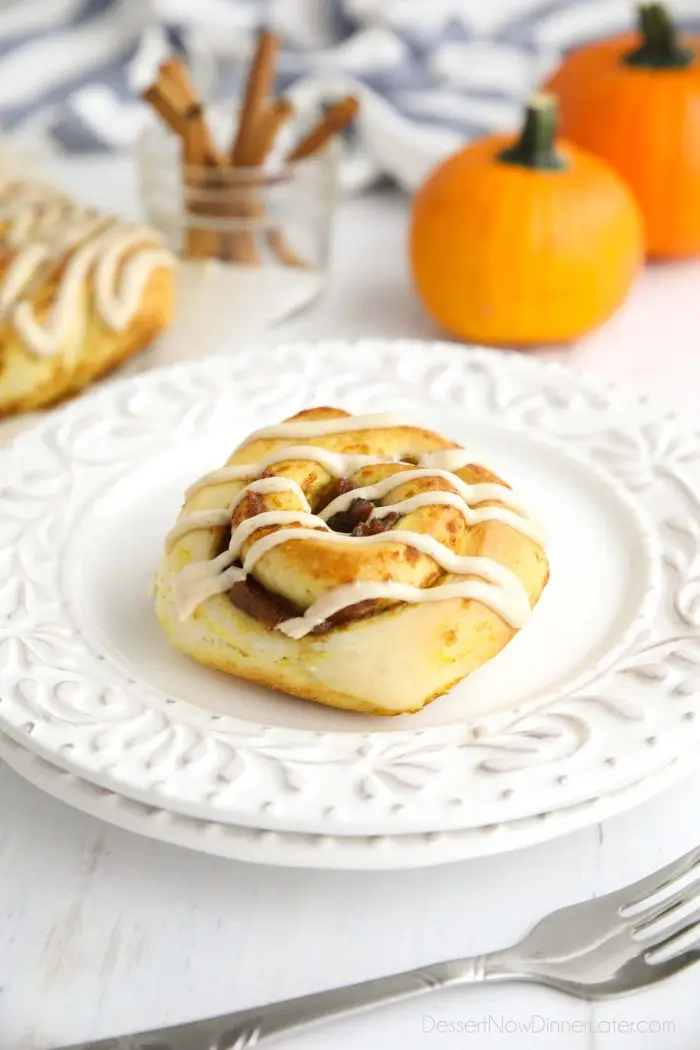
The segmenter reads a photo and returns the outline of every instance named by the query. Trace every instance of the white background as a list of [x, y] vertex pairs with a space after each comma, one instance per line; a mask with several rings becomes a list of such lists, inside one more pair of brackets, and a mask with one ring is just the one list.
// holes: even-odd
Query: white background
[[[266, 869], [209, 858], [137, 838], [72, 811], [30, 787], [5, 766], [0, 770], [0, 1050], [44, 1050], [64, 1043], [228, 1011], [455, 956], [486, 951], [518, 938], [535, 920], [556, 907], [613, 889], [674, 858], [700, 841], [700, 774], [634, 812], [565, 839], [512, 855], [411, 873], [351, 873]], [[276, 1044], [308, 1050], [430, 1050], [565, 1047], [569, 1050], [697, 1050], [700, 1013], [698, 994], [699, 967], [635, 997], [595, 1006], [574, 1002], [543, 989], [499, 986], [447, 993]], [[405, 201], [398, 196], [374, 195], [344, 205], [338, 220], [333, 280], [324, 301], [307, 314], [265, 335], [261, 342], [292, 338], [437, 335], [411, 296], [405, 269]], [[576, 367], [632, 384], [697, 418], [700, 361], [700, 263], [648, 269], [627, 306], [608, 327], [561, 355]], [[56, 174], [86, 200], [129, 213], [135, 200], [131, 171], [125, 162], [64, 162]], [[430, 1030], [436, 1021], [482, 1022], [480, 1034], [440, 1034]], [[646, 1034], [651, 1022], [666, 1024], [666, 1034]], [[512, 1034], [517, 1025], [534, 1026], [536, 1033]], [[629, 1034], [611, 1031], [615, 1024], [639, 1029]], [[575, 1021], [585, 1030], [565, 1032]]]

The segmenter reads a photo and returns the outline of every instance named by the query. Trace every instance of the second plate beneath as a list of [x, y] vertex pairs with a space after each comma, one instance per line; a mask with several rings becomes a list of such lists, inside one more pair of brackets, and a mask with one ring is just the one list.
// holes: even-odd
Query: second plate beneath
[[553, 812], [486, 828], [430, 833], [376, 836], [320, 835], [275, 831], [202, 820], [125, 798], [55, 766], [0, 734], [0, 759], [33, 785], [67, 805], [114, 826], [151, 839], [199, 852], [244, 862], [274, 866], [342, 870], [393, 870], [435, 866], [502, 853], [538, 844], [574, 832], [653, 797], [698, 766], [700, 755], [694, 754], [666, 768], [663, 772], [606, 797]]

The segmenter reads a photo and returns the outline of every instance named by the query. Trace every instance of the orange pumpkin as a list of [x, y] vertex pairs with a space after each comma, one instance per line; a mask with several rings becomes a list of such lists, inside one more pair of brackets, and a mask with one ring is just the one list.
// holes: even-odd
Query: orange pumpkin
[[556, 92], [560, 101], [562, 135], [599, 156], [615, 168], [634, 191], [645, 219], [648, 255], [658, 258], [677, 258], [700, 254], [700, 36], [680, 40], [663, 4], [651, 3], [640, 7], [641, 36], [625, 35], [584, 46], [571, 54], [547, 84], [547, 89]]
[[429, 177], [412, 202], [410, 253], [415, 287], [429, 313], [448, 331], [465, 340], [513, 347], [569, 342], [605, 322], [622, 302], [641, 265], [644, 255], [642, 218], [629, 190], [616, 174], [596, 158], [565, 142], [555, 147], [556, 99], [539, 95], [529, 104], [521, 137], [495, 136], [474, 143], [441, 164]]

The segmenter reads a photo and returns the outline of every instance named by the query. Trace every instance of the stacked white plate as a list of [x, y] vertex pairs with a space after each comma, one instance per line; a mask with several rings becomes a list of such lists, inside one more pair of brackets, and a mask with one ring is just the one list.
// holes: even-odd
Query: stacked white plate
[[[266, 863], [367, 868], [427, 865], [520, 847], [596, 822], [661, 790], [700, 762], [700, 435], [637, 397], [521, 356], [413, 341], [285, 346], [256, 356], [205, 360], [114, 383], [48, 417], [0, 452], [0, 718], [2, 758], [24, 776], [69, 804], [136, 832], [216, 854]], [[385, 719], [340, 712], [284, 696], [199, 666], [172, 649], [152, 614], [151, 586], [163, 544], [188, 483], [223, 460], [249, 430], [315, 404], [332, 404], [358, 412], [398, 410], [468, 446], [531, 499], [548, 526], [552, 578], [531, 622], [500, 656], [419, 715]]]

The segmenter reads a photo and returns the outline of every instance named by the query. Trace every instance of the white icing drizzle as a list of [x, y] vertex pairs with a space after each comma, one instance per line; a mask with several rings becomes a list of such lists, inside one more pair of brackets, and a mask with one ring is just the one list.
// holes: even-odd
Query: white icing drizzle
[[30, 245], [22, 252], [15, 257], [6, 273], [3, 284], [0, 290], [0, 310], [4, 311], [21, 296], [28, 282], [33, 276], [43, 262], [50, 257], [51, 252], [47, 245], [39, 243]]
[[[472, 525], [491, 520], [501, 521], [539, 543], [543, 542], [543, 531], [534, 520], [528, 516], [522, 502], [504, 485], [493, 483], [469, 484], [447, 470], [427, 468], [397, 472], [373, 485], [354, 489], [337, 497], [321, 512], [320, 517], [327, 521], [336, 514], [347, 509], [355, 499], [377, 500], [404, 484], [426, 478], [440, 478], [449, 482], [457, 492], [451, 493], [446, 491], [423, 493], [397, 503], [375, 508], [371, 517], [382, 517], [395, 511], [405, 515], [424, 506], [437, 505], [453, 506], [463, 514], [467, 524]], [[473, 510], [471, 506], [488, 501], [498, 501], [506, 507], [486, 507], [480, 510]]]
[[263, 439], [310, 438], [370, 429], [379, 429], [409, 427], [413, 425], [404, 417], [395, 413], [374, 413], [362, 415], [335, 417], [322, 420], [302, 420], [287, 422], [255, 430], [240, 446], [238, 450], [256, 440]]
[[432, 467], [440, 470], [455, 471], [475, 462], [474, 455], [464, 448], [446, 449], [424, 452], [419, 458], [419, 465], [423, 467]]
[[[346, 478], [365, 466], [401, 462], [403, 457], [399, 454], [392, 456], [379, 456], [333, 453], [315, 446], [286, 446], [271, 453], [253, 464], [228, 465], [208, 473], [191, 485], [186, 491], [186, 500], [199, 491], [208, 487], [253, 478], [270, 466], [295, 459], [318, 462], [333, 476]], [[443, 472], [457, 470], [473, 462], [474, 458], [467, 450], [459, 448], [423, 453], [417, 459], [419, 467], [435, 467], [430, 476], [442, 476]]]
[[220, 508], [216, 509], [206, 509], [194, 511], [179, 520], [166, 536], [165, 547], [166, 553], [170, 552], [178, 541], [186, 535], [194, 531], [223, 527], [227, 526], [231, 520], [231, 515], [228, 508]]
[[293, 540], [311, 539], [320, 542], [332, 544], [349, 544], [353, 548], [395, 543], [403, 543], [431, 557], [444, 571], [459, 575], [474, 575], [522, 594], [527, 598], [522, 583], [512, 572], [491, 559], [459, 555], [431, 536], [411, 531], [394, 530], [369, 536], [355, 537], [332, 532], [320, 532], [314, 529], [279, 530], [266, 536], [252, 545], [243, 562], [243, 574], [249, 575], [259, 558], [279, 544]]
[[[253, 533], [260, 529], [283, 525], [299, 525], [304, 528], [281, 529], [264, 537], [251, 547], [243, 563], [244, 572], [247, 574], [259, 555], [251, 558], [259, 544], [264, 544], [265, 540], [274, 541], [266, 549], [284, 542], [289, 539], [299, 539], [301, 532], [305, 532], [308, 539], [311, 535], [316, 539], [316, 529], [328, 530], [328, 526], [315, 515], [299, 511], [266, 511], [245, 520], [239, 524], [232, 534], [229, 549], [234, 561], [239, 557], [242, 546]], [[325, 535], [342, 538], [340, 534], [331, 533], [330, 529]]]
[[205, 475], [186, 490], [186, 500], [190, 498], [199, 491], [212, 485], [219, 485], [254, 478], [274, 464], [298, 460], [317, 462], [332, 476], [346, 478], [365, 466], [398, 462], [386, 456], [377, 456], [334, 453], [315, 446], [286, 446], [275, 451], [255, 463], [225, 466]]
[[[161, 247], [159, 237], [154, 231], [106, 217], [95, 211], [75, 204], [45, 186], [30, 183], [8, 185], [0, 189], [0, 225], [3, 229], [1, 248], [14, 254], [0, 288], [0, 315], [14, 326], [29, 351], [40, 357], [57, 355], [64, 347], [78, 318], [86, 313], [82, 305], [86, 281], [92, 272], [92, 289], [95, 308], [106, 325], [114, 331], [121, 331], [129, 324], [139, 309], [144, 288], [154, 269], [173, 265], [173, 255]], [[51, 308], [43, 319], [37, 319], [32, 302], [44, 282], [58, 280]], [[68, 263], [60, 268], [67, 255]]]
[[391, 513], [399, 513], [402, 517], [426, 506], [450, 506], [459, 511], [469, 527], [491, 521], [500, 521], [536, 542], [541, 544], [543, 540], [540, 530], [535, 523], [520, 515], [501, 507], [491, 506], [473, 510], [457, 493], [441, 492], [429, 492], [389, 505], [375, 508], [370, 515], [370, 519], [384, 517]]
[[300, 639], [325, 622], [329, 617], [347, 607], [364, 601], [380, 599], [416, 604], [456, 599], [466, 599], [478, 601], [489, 607], [514, 629], [521, 629], [526, 623], [531, 611], [526, 592], [523, 587], [523, 595], [527, 610], [517, 594], [508, 591], [505, 587], [476, 579], [471, 579], [430, 588], [421, 588], [406, 584], [390, 582], [364, 582], [347, 584], [334, 589], [311, 605], [302, 616], [289, 619], [278, 625], [279, 631], [295, 639]]
[[[230, 524], [234, 511], [250, 492], [265, 494], [284, 491], [289, 491], [295, 494], [302, 504], [304, 510], [310, 512], [310, 506], [299, 484], [292, 479], [280, 477], [270, 477], [251, 482], [237, 494], [227, 508], [196, 510], [179, 520], [166, 537], [165, 546], [166, 552], [170, 551], [181, 538], [193, 531], [226, 526]], [[254, 517], [246, 520], [253, 521], [258, 519]]]
[[[363, 548], [394, 543], [405, 544], [432, 558], [444, 572], [468, 578], [426, 589], [387, 581], [367, 581], [338, 586], [312, 604], [303, 615], [283, 622], [278, 628], [290, 637], [300, 639], [341, 609], [367, 600], [382, 599], [415, 604], [457, 598], [481, 601], [517, 630], [524, 625], [530, 613], [529, 598], [522, 582], [512, 571], [489, 558], [461, 556], [431, 536], [410, 530], [391, 530], [368, 536], [355, 537], [331, 531], [326, 521], [359, 498], [377, 501], [401, 485], [425, 478], [440, 478], [448, 481], [454, 491], [432, 491], [374, 509], [372, 516], [381, 517], [396, 511], [403, 516], [424, 506], [451, 506], [458, 510], [470, 525], [490, 520], [503, 522], [538, 543], [543, 543], [542, 531], [517, 497], [503, 484], [494, 483], [468, 484], [452, 473], [474, 461], [466, 449], [446, 449], [421, 454], [417, 469], [398, 471], [374, 485], [357, 488], [334, 499], [319, 516], [313, 514], [301, 487], [293, 480], [279, 477], [259, 478], [259, 474], [277, 463], [298, 460], [316, 462], [334, 477], [349, 477], [366, 465], [402, 462], [400, 458], [334, 453], [312, 445], [291, 445], [279, 449], [253, 464], [230, 465], [206, 475], [187, 490], [188, 499], [206, 487], [240, 481], [249, 482], [224, 510], [195, 510], [184, 516], [166, 538], [166, 550], [192, 530], [227, 525], [234, 510], [249, 492], [268, 493], [289, 490], [300, 500], [300, 510], [265, 511], [245, 519], [233, 530], [228, 549], [212, 559], [190, 563], [177, 574], [174, 594], [181, 619], [187, 619], [205, 599], [229, 589], [233, 583], [247, 578], [260, 558], [284, 542], [305, 540]], [[389, 413], [285, 423], [255, 431], [242, 447], [257, 439], [309, 438], [364, 429], [411, 426], [403, 418]], [[247, 540], [258, 530], [271, 527], [275, 529], [252, 544], [240, 566], [235, 565]], [[473, 505], [495, 500], [502, 505], [473, 509]]]
[[[228, 549], [209, 561], [191, 562], [179, 572], [175, 586], [176, 601], [182, 619], [187, 619], [203, 601], [216, 594], [225, 592], [236, 582], [245, 578], [244, 570], [232, 564], [237, 560], [243, 542], [242, 533], [233, 533]], [[277, 492], [291, 492], [298, 498], [302, 506], [302, 512], [293, 515], [292, 521], [299, 521], [304, 512], [310, 512], [310, 507], [301, 487], [294, 479], [274, 476], [253, 481], [240, 491], [225, 510], [195, 511], [178, 522], [166, 537], [166, 551], [170, 550], [181, 537], [198, 528], [223, 527], [229, 524], [234, 511], [250, 492], [265, 494]], [[321, 528], [325, 525], [320, 519], [313, 518]], [[244, 522], [255, 521], [260, 518], [250, 518]], [[259, 522], [257, 528], [263, 527]]]
[[236, 508], [245, 498], [248, 493], [269, 494], [277, 492], [292, 492], [299, 500], [304, 510], [310, 512], [311, 508], [301, 486], [294, 479], [278, 476], [272, 476], [254, 481], [245, 486], [234, 499], [229, 508], [231, 515]]
[[[105, 244], [98, 242], [96, 256], [102, 250], [103, 254], [95, 270], [94, 281], [94, 294], [105, 323], [114, 331], [121, 331], [125, 329], [138, 309], [145, 286], [156, 266], [172, 265], [172, 256], [160, 247], [143, 247], [144, 231], [140, 228], [121, 230], [109, 234]], [[119, 280], [117, 274], [125, 255], [141, 247], [125, 264]]]
[[174, 594], [180, 620], [187, 620], [203, 602], [215, 595], [226, 592], [235, 583], [245, 578], [241, 568], [231, 564], [230, 552], [226, 551], [211, 561], [192, 562], [179, 572], [175, 581]]
[[[316, 516], [302, 511], [268, 511], [244, 520], [233, 532], [227, 550], [210, 560], [192, 562], [179, 572], [176, 584], [176, 600], [181, 620], [189, 618], [199, 605], [209, 597], [227, 591], [233, 583], [244, 580], [250, 572], [250, 567], [265, 550], [265, 540], [275, 540], [268, 547], [276, 546], [288, 539], [319, 537], [319, 530], [325, 530], [329, 527]], [[242, 546], [255, 531], [266, 527], [293, 524], [302, 526], [296, 529], [286, 528], [272, 533], [253, 544], [241, 567], [234, 564], [239, 558]], [[332, 537], [337, 534], [328, 532]]]
[[[254, 522], [254, 527], [241, 532], [241, 525], [234, 533], [228, 550], [213, 560], [190, 563], [178, 576], [179, 617], [186, 620], [205, 599], [229, 589], [234, 582], [245, 580], [261, 557], [279, 545], [291, 541], [311, 540], [324, 543], [368, 547], [391, 543], [403, 543], [429, 556], [445, 571], [460, 575], [481, 577], [482, 585], [479, 594], [496, 596], [496, 592], [501, 592], [499, 614], [513, 626], [522, 626], [529, 613], [529, 601], [524, 586], [516, 575], [492, 559], [458, 555], [433, 537], [411, 531], [393, 530], [389, 532], [363, 537], [354, 537], [319, 529], [323, 524], [317, 516], [293, 512], [269, 512], [247, 520], [242, 525]], [[251, 546], [240, 568], [231, 564], [238, 559], [242, 545], [257, 528], [293, 522], [305, 527], [279, 530], [263, 537]], [[374, 589], [371, 593], [354, 601], [362, 601], [372, 597], [391, 597], [391, 593], [375, 595], [374, 590], [388, 585], [369, 581], [366, 585]], [[340, 590], [345, 591], [343, 587], [334, 589], [327, 597], [331, 597]], [[308, 631], [319, 624], [311, 622]], [[492, 608], [494, 602], [486, 601]]]

